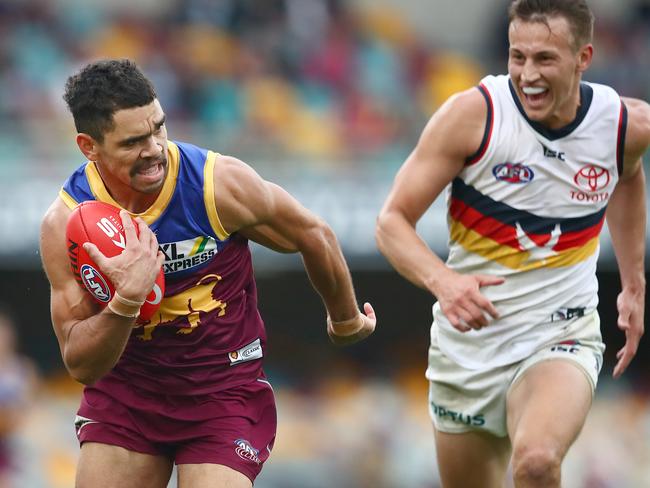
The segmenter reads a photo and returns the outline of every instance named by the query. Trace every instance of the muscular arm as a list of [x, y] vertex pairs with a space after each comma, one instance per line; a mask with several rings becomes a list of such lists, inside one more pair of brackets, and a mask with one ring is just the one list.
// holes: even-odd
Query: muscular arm
[[[364, 305], [367, 316], [359, 312], [349, 271], [335, 235], [330, 227], [277, 185], [264, 180], [246, 164], [234, 158], [221, 156], [219, 160], [214, 182], [218, 209], [222, 224], [228, 232], [237, 232], [269, 248], [283, 252], [299, 252], [312, 284], [323, 300], [328, 316], [328, 324], [342, 322], [341, 338], [329, 327], [330, 336], [335, 343], [350, 343], [364, 338], [374, 330], [375, 322], [374, 312], [369, 304]], [[358, 328], [357, 332], [348, 335], [345, 329], [353, 330]]]
[[466, 159], [479, 147], [484, 133], [487, 110], [485, 100], [477, 88], [456, 95], [446, 102], [431, 119], [425, 128], [416, 147], [397, 174], [393, 187], [378, 218], [376, 236], [379, 249], [400, 274], [416, 285], [429, 291], [437, 297], [446, 316], [455, 327], [462, 331], [470, 330], [461, 320], [474, 329], [487, 324], [483, 310], [496, 317], [496, 309], [478, 292], [479, 286], [502, 283], [502, 280], [483, 276], [461, 276], [446, 267], [442, 261], [416, 233], [416, 223], [441, 192], [462, 170]]
[[[48, 210], [42, 222], [40, 237], [41, 254], [43, 265], [51, 285], [51, 309], [52, 321], [64, 363], [72, 377], [84, 384], [91, 384], [109, 371], [119, 360], [132, 330], [134, 319], [116, 315], [108, 309], [100, 310], [85, 291], [77, 284], [70, 268], [65, 237], [65, 228], [70, 211], [61, 200], [57, 199]], [[139, 249], [149, 229], [143, 223], [140, 227], [141, 240], [132, 239], [131, 253], [126, 251], [116, 258], [111, 258], [110, 274], [117, 291], [126, 298], [137, 300], [147, 294], [153, 285], [154, 276], [148, 289], [147, 284], [153, 271], [159, 269], [161, 263], [157, 253], [157, 243], [153, 246], [153, 261], [151, 241], [147, 244], [147, 249]], [[124, 277], [116, 276], [121, 269]]]
[[628, 112], [628, 127], [626, 136], [625, 155], [623, 172], [608, 204], [607, 221], [620, 273], [622, 290], [616, 302], [619, 314], [618, 325], [626, 334], [626, 344], [617, 354], [618, 361], [614, 371], [614, 377], [618, 377], [624, 372], [636, 353], [644, 328], [644, 307], [645, 285], [644, 265], [646, 228], [646, 210], [645, 177], [641, 159], [650, 144], [650, 106], [644, 102], [634, 99], [624, 99]]

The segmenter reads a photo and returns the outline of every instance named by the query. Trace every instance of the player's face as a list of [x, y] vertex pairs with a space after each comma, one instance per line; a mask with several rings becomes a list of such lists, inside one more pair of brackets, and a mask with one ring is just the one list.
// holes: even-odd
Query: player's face
[[138, 192], [150, 194], [154, 194], [160, 190], [164, 182], [168, 170], [167, 151], [167, 136], [165, 124], [165, 115], [157, 99], [145, 106], [120, 110], [114, 113], [113, 119], [114, 127], [112, 131], [105, 133], [103, 142], [97, 145], [98, 157], [98, 162], [102, 176], [107, 181], [108, 185], [125, 185]]
[[575, 117], [580, 102], [579, 87], [582, 72], [590, 65], [593, 50], [590, 44], [583, 46], [576, 51], [569, 23], [563, 16], [548, 17], [548, 25], [542, 22], [527, 22], [516, 18], [509, 26], [509, 39], [510, 43], [508, 69], [512, 81], [519, 99], [528, 117], [551, 128], [560, 128], [570, 123]]

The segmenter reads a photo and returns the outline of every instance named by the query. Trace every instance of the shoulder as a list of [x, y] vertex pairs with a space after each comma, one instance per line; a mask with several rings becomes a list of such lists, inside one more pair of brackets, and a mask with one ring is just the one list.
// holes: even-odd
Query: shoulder
[[239, 200], [245, 198], [255, 197], [255, 192], [262, 189], [264, 181], [252, 167], [243, 161], [234, 157], [220, 154], [216, 156], [215, 165], [215, 183], [232, 198]]
[[55, 234], [60, 233], [64, 234], [68, 218], [72, 210], [64, 202], [61, 197], [57, 197], [47, 210], [44, 215], [41, 222], [41, 238], [46, 237], [51, 233]]
[[67, 255], [66, 230], [67, 221], [72, 210], [65, 204], [61, 198], [57, 198], [50, 206], [42, 219], [40, 231], [40, 251], [42, 263], [50, 281], [53, 285], [67, 279], [69, 270], [69, 264]]
[[446, 100], [437, 113], [445, 117], [450, 121], [456, 120], [460, 122], [480, 116], [487, 116], [488, 104], [486, 100], [486, 96], [487, 90], [482, 86], [476, 86], [469, 89], [456, 93]]
[[626, 107], [628, 115], [628, 123], [626, 143], [631, 145], [640, 144], [646, 148], [650, 143], [650, 105], [646, 102], [642, 100], [633, 98], [622, 97], [621, 99]]
[[627, 110], [627, 128], [625, 136], [625, 166], [636, 165], [650, 145], [650, 105], [646, 102], [642, 100], [633, 98], [622, 97], [621, 99]]
[[458, 93], [449, 98], [431, 118], [424, 129], [418, 146], [423, 149], [433, 146], [447, 148], [451, 156], [464, 160], [479, 148], [486, 128], [489, 105], [483, 90], [478, 87], [474, 87]]
[[272, 196], [267, 182], [249, 165], [235, 157], [223, 155], [217, 155], [215, 163], [214, 180], [215, 200], [223, 226], [230, 234], [244, 227], [255, 224], [258, 219], [258, 213], [262, 210], [269, 207]]

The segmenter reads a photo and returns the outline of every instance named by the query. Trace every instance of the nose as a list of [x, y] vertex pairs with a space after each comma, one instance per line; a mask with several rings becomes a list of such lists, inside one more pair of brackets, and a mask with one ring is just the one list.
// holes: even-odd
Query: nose
[[533, 83], [538, 80], [540, 76], [537, 67], [533, 61], [529, 59], [525, 63], [521, 75], [521, 81], [528, 83]]
[[147, 138], [145, 145], [141, 151], [140, 156], [144, 159], [149, 158], [153, 158], [159, 156], [162, 152], [163, 148], [160, 142], [152, 135]]

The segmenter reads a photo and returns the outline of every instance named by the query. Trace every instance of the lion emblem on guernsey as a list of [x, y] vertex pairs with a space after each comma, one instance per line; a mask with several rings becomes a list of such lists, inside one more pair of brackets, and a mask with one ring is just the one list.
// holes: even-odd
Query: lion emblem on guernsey
[[184, 317], [188, 324], [177, 329], [177, 334], [191, 334], [201, 323], [201, 317], [218, 309], [217, 316], [222, 317], [226, 312], [227, 303], [216, 298], [215, 291], [222, 278], [215, 274], [209, 274], [204, 276], [191, 287], [175, 295], [163, 299], [160, 308], [149, 323], [144, 325], [142, 333], [136, 336], [142, 340], [151, 340], [154, 329], [159, 326], [177, 322], [179, 317]]

